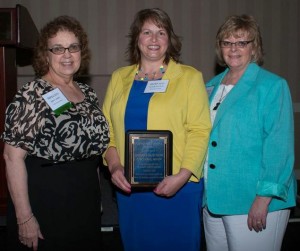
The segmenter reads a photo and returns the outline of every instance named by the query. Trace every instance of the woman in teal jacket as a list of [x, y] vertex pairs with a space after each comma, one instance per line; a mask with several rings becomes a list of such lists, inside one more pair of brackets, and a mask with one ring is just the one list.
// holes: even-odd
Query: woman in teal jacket
[[207, 83], [206, 87], [209, 94], [211, 115], [213, 126], [210, 137], [209, 148], [205, 165], [205, 188], [203, 217], [207, 247], [208, 251], [247, 250], [263, 251], [280, 250], [282, 241], [290, 213], [289, 208], [295, 206], [296, 188], [295, 178], [293, 173], [294, 155], [294, 144], [293, 111], [289, 89], [286, 80], [260, 67], [263, 61], [262, 41], [258, 25], [252, 16], [230, 16], [220, 28], [217, 34], [216, 47], [219, 63], [228, 68]]

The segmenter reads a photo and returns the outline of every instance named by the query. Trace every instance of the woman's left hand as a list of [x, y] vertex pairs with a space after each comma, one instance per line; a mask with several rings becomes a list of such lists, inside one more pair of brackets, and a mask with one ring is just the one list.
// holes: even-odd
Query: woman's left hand
[[153, 192], [160, 196], [170, 197], [176, 194], [179, 189], [188, 181], [192, 174], [190, 171], [184, 168], [181, 168], [179, 173], [177, 174], [165, 177], [156, 187]]
[[248, 214], [248, 217], [247, 222], [249, 230], [252, 231], [253, 229], [257, 232], [261, 231], [266, 228], [266, 220], [268, 212], [268, 207], [271, 201], [271, 197], [266, 197], [256, 196], [255, 200], [254, 201]]

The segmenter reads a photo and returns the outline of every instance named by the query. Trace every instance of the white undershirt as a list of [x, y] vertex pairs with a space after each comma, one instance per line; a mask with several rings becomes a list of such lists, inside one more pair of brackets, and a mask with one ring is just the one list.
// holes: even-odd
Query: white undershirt
[[[212, 101], [210, 106], [211, 122], [213, 125], [214, 121], [214, 120], [218, 110], [220, 109], [220, 107], [230, 91], [231, 91], [234, 86], [235, 85], [227, 85], [221, 84], [218, 89]], [[217, 110], [213, 110], [213, 109], [216, 105], [219, 101], [221, 103], [218, 108]]]
[[[218, 88], [218, 89], [210, 105], [210, 109], [211, 123], [213, 124], [218, 110], [220, 109], [220, 107], [230, 91], [231, 91], [234, 86], [235, 85], [227, 85], [221, 84]], [[204, 166], [204, 180], [206, 184], [207, 179], [208, 161], [208, 156], [209, 152], [208, 151], [206, 158]], [[213, 110], [213, 109], [216, 105], [219, 101], [220, 103], [220, 104], [216, 110]]]

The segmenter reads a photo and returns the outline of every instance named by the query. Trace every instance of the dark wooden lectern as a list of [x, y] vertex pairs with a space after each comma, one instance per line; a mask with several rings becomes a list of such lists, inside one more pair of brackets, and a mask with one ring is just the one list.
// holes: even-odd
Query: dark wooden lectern
[[[7, 106], [17, 92], [17, 66], [31, 65], [32, 53], [32, 49], [34, 48], [38, 35], [38, 31], [26, 8], [20, 5], [16, 5], [16, 8], [0, 8], [0, 133], [2, 134], [4, 126], [5, 111]], [[4, 215], [6, 212], [7, 188], [5, 173], [5, 163], [3, 159], [3, 143], [1, 139], [0, 144], [0, 215]]]

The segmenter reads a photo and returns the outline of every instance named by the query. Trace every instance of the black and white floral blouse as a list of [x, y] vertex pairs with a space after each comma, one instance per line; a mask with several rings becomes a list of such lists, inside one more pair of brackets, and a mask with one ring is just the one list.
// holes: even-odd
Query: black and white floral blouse
[[77, 159], [87, 158], [96, 155], [101, 155], [107, 148], [109, 141], [109, 131], [107, 122], [102, 112], [99, 107], [98, 99], [94, 90], [86, 84], [77, 83], [85, 97], [84, 101], [75, 104], [57, 117], [45, 101], [42, 96], [54, 89], [49, 83], [42, 79], [37, 79], [33, 81], [25, 84], [17, 93], [13, 101], [9, 105], [6, 110], [5, 127], [2, 136], [3, 141], [13, 146], [26, 150], [29, 155], [55, 161], [69, 161]]

